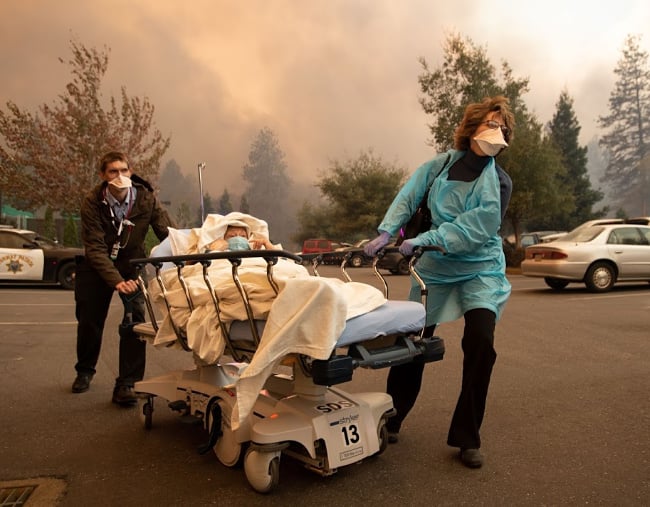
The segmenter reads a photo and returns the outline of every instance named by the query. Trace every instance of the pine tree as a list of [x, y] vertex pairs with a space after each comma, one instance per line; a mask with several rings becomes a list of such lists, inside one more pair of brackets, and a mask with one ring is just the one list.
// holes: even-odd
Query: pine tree
[[264, 127], [253, 141], [249, 154], [248, 160], [243, 169], [243, 180], [248, 184], [245, 193], [248, 205], [250, 209], [250, 214], [267, 221], [275, 243], [286, 241], [289, 236], [286, 205], [291, 183], [290, 179], [287, 174], [287, 166], [284, 158], [284, 154], [279, 147], [278, 141], [271, 129]]
[[609, 114], [599, 117], [599, 125], [608, 131], [600, 140], [600, 145], [606, 150], [608, 157], [608, 164], [602, 181], [615, 188], [619, 204], [633, 215], [650, 215], [650, 71], [648, 67], [648, 54], [639, 47], [640, 36], [627, 35], [621, 57], [614, 71], [618, 78], [609, 98]]
[[556, 110], [552, 119], [547, 125], [550, 138], [553, 144], [559, 149], [566, 172], [561, 175], [560, 184], [566, 187], [574, 197], [574, 207], [572, 212], [567, 215], [552, 214], [551, 219], [544, 227], [559, 230], [564, 229], [569, 230], [586, 221], [603, 216], [607, 213], [607, 208], [593, 212], [592, 207], [603, 198], [603, 193], [591, 187], [591, 183], [587, 170], [587, 146], [581, 147], [578, 141], [581, 128], [579, 124], [573, 108], [573, 99], [569, 96], [568, 91], [563, 90], [556, 105]]
[[230, 198], [230, 194], [226, 188], [223, 193], [219, 200], [218, 213], [225, 215], [233, 211], [233, 207]]
[[552, 210], [560, 213], [573, 207], [573, 200], [567, 189], [559, 185], [559, 177], [564, 170], [557, 149], [544, 138], [541, 124], [527, 109], [522, 97], [528, 90], [529, 79], [516, 79], [507, 61], [501, 64], [501, 75], [497, 78], [496, 69], [488, 59], [486, 49], [476, 45], [468, 38], [464, 39], [452, 33], [447, 39], [444, 46], [443, 63], [435, 69], [430, 69], [424, 59], [419, 59], [424, 72], [418, 77], [423, 97], [419, 100], [425, 112], [431, 116], [433, 121], [429, 126], [432, 137], [430, 143], [440, 152], [453, 147], [454, 133], [463, 116], [467, 104], [480, 101], [487, 96], [503, 95], [508, 98], [516, 123], [510, 147], [498, 156], [497, 163], [507, 171], [513, 182], [513, 191], [506, 217], [514, 233], [518, 236], [525, 223], [541, 220]]

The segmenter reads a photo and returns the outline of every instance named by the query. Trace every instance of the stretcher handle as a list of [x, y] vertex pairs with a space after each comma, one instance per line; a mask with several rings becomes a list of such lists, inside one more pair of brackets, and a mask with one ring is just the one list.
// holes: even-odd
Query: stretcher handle
[[262, 258], [266, 259], [282, 257], [287, 258], [299, 263], [302, 263], [302, 258], [296, 254], [282, 250], [268, 249], [270, 250], [249, 250], [216, 252], [210, 252], [199, 254], [191, 254], [143, 258], [131, 259], [130, 263], [138, 266], [142, 266], [148, 263], [164, 263], [168, 262], [175, 263], [198, 262], [209, 260], [222, 259]]

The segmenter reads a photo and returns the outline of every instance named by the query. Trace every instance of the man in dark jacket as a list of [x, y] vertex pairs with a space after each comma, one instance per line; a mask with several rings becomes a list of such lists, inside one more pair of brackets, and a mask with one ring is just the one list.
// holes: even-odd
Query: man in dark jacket
[[132, 172], [127, 156], [120, 152], [108, 152], [100, 162], [99, 176], [103, 181], [85, 196], [81, 209], [81, 234], [85, 252], [84, 258], [78, 260], [75, 281], [75, 294], [77, 326], [77, 376], [72, 386], [72, 393], [81, 393], [87, 391], [94, 374], [100, 351], [104, 326], [114, 290], [118, 292], [124, 305], [124, 317], [120, 327], [119, 360], [119, 375], [116, 380], [112, 402], [129, 407], [138, 400], [133, 390], [133, 383], [143, 378], [145, 367], [146, 344], [138, 339], [132, 329], [132, 323], [143, 322], [145, 318], [144, 302], [136, 280], [136, 272], [129, 259], [145, 257], [144, 240], [150, 225], [160, 241], [168, 236], [168, 227], [174, 227], [170, 218], [157, 199], [150, 184]]

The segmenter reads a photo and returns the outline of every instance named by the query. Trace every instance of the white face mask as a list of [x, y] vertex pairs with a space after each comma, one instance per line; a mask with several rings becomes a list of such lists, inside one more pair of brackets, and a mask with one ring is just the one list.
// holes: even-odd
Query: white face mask
[[495, 156], [504, 148], [508, 146], [508, 145], [504, 138], [500, 127], [495, 129], [486, 129], [476, 136], [474, 138], [481, 150], [488, 156]]
[[126, 176], [120, 174], [119, 176], [109, 181], [108, 183], [113, 186], [119, 189], [124, 189], [132, 187], [132, 182], [130, 178]]

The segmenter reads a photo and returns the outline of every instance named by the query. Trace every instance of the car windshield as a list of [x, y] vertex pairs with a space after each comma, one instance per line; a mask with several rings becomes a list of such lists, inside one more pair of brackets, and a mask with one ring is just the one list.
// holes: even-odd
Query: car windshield
[[600, 234], [604, 229], [603, 227], [599, 226], [580, 226], [560, 238], [561, 241], [578, 242], [588, 242], [592, 240]]
[[31, 241], [35, 243], [40, 247], [44, 249], [48, 249], [57, 248], [58, 244], [51, 240], [43, 237], [34, 232], [32, 232], [23, 234], [24, 237]]

